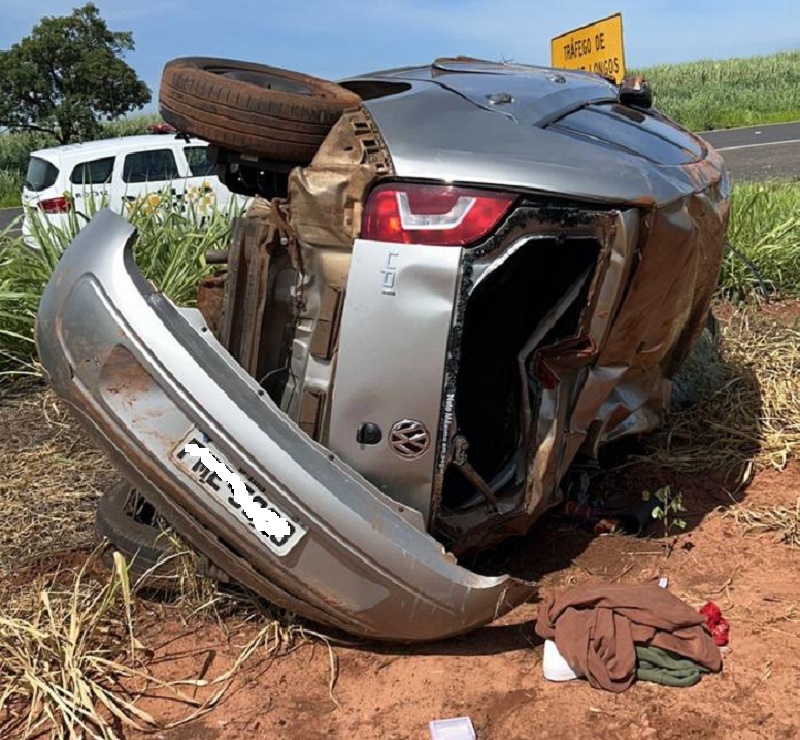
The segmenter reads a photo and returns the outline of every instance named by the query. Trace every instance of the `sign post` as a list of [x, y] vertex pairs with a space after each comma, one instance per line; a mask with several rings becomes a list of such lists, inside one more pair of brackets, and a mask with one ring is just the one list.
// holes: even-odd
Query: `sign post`
[[614, 79], [618, 85], [625, 75], [625, 68], [621, 12], [606, 18], [567, 32], [551, 40], [551, 65], [557, 68], [589, 71]]

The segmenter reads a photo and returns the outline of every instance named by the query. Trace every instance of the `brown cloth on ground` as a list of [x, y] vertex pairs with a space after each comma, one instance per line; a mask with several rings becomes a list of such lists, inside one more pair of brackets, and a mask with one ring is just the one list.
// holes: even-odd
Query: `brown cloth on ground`
[[587, 585], [573, 588], [556, 597], [551, 595], [541, 603], [535, 630], [540, 637], [555, 640], [558, 650], [573, 670], [587, 677], [593, 687], [620, 693], [630, 687], [636, 676], [636, 660], [635, 645], [649, 645], [673, 652], [715, 672], [720, 671], [722, 666], [721, 653], [705, 628], [706, 618], [666, 590], [656, 585]]

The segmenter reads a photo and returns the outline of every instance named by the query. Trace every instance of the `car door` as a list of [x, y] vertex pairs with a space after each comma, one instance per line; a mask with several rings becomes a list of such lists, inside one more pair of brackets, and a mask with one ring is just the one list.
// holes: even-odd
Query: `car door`
[[109, 204], [110, 198], [110, 191], [115, 160], [115, 155], [106, 156], [98, 156], [88, 160], [76, 163], [69, 173], [69, 189], [72, 196], [74, 208], [78, 216], [78, 225], [82, 228], [99, 209]]
[[172, 199], [172, 207], [180, 207], [186, 188], [186, 173], [181, 171], [173, 147], [166, 146], [162, 148], [152, 148], [131, 151], [119, 156], [111, 204], [112, 209], [127, 215], [134, 209], [143, 209], [145, 213], [152, 213], [165, 198]]

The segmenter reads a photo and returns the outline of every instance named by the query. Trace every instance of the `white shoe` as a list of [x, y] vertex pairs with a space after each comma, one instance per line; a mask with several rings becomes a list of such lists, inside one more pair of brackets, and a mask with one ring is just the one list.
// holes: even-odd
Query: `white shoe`
[[544, 676], [547, 680], [558, 682], [569, 681], [580, 677], [569, 665], [558, 650], [556, 643], [552, 640], [545, 640], [544, 647], [543, 660], [542, 664]]

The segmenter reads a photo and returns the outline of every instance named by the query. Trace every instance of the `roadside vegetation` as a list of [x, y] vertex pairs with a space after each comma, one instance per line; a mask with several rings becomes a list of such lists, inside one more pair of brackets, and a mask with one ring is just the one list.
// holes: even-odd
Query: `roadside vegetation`
[[792, 298], [800, 297], [800, 180], [788, 181], [771, 181], [760, 183], [743, 183], [735, 186], [733, 192], [731, 218], [728, 234], [729, 241], [736, 251], [728, 251], [723, 266], [720, 282], [720, 291], [726, 297], [739, 302], [755, 297]]
[[718, 60], [705, 60], [687, 63], [662, 65], [639, 70], [652, 84], [655, 97], [655, 105], [690, 130], [698, 131], [800, 120], [800, 50], [764, 56]]
[[19, 171], [10, 169], [0, 169], [0, 208], [19, 206], [20, 202], [20, 192], [22, 188], [23, 178]]
[[[134, 252], [136, 261], [146, 278], [153, 280], [170, 298], [183, 305], [191, 305], [194, 301], [197, 282], [211, 270], [203, 258], [207, 250], [226, 247], [233, 217], [237, 213], [231, 205], [231, 212], [191, 205], [184, 213], [177, 208], [170, 193], [153, 195], [125, 213], [139, 233]], [[82, 214], [72, 209], [68, 228], [56, 228], [34, 213], [33, 235], [42, 249], [34, 250], [26, 247], [21, 239], [0, 233], [0, 388], [20, 376], [40, 376], [34, 344], [34, 325], [40, 297], [57, 262], [79, 228], [79, 221], [92, 218], [93, 212]]]

